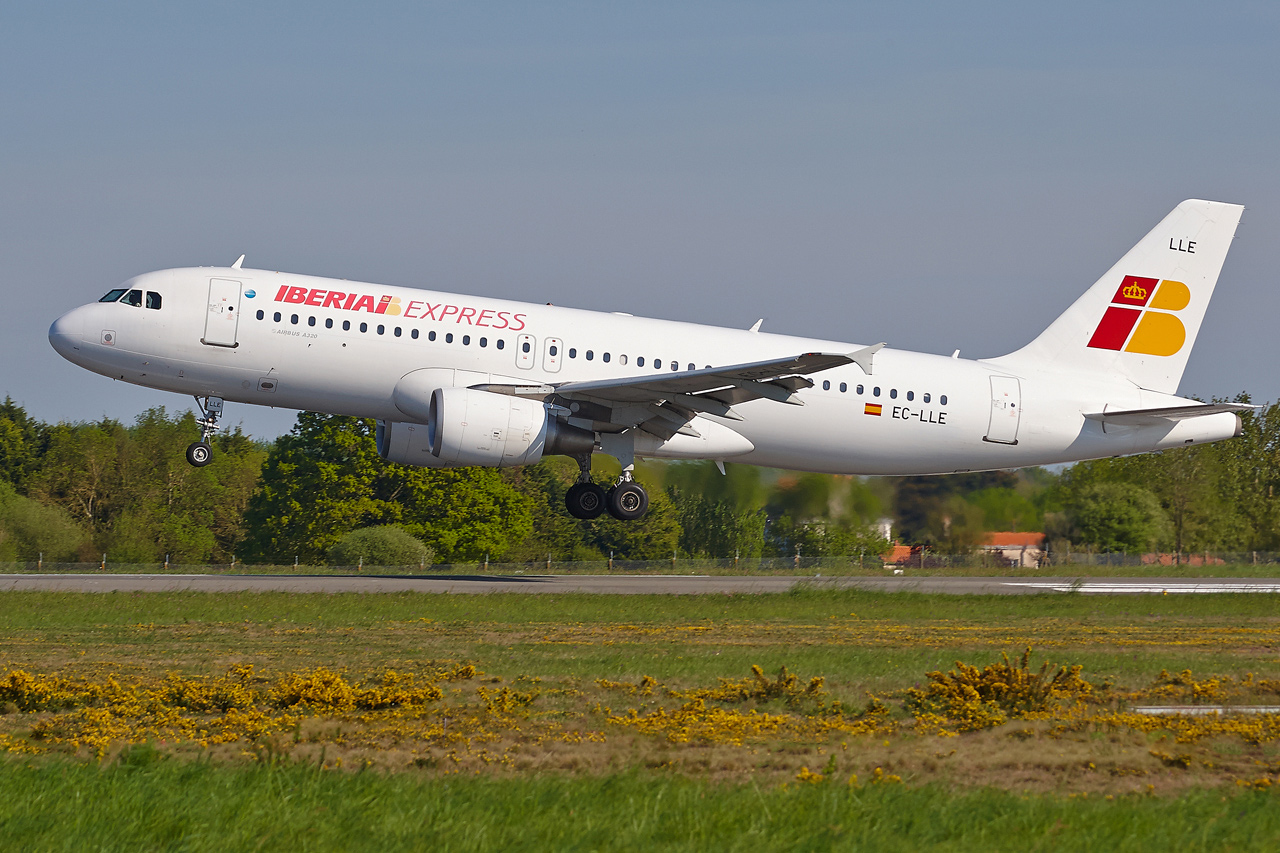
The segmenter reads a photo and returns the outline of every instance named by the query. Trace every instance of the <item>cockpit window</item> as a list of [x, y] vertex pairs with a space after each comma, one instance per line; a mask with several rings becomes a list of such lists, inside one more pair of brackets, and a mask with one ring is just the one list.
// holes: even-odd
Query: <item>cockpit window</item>
[[98, 301], [104, 303], [116, 302], [121, 296], [126, 293], [126, 289], [121, 288], [111, 290]]
[[126, 304], [136, 307], [140, 307], [142, 304], [143, 295], [141, 290], [130, 290], [121, 301]]
[[151, 309], [155, 309], [157, 310], [161, 308], [162, 300], [160, 293], [151, 292], [147, 292], [146, 295], [145, 307]]

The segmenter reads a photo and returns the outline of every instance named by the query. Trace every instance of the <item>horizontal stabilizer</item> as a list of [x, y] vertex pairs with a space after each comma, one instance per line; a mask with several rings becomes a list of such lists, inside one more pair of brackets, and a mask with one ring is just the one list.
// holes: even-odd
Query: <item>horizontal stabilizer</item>
[[1227, 412], [1237, 412], [1253, 410], [1262, 407], [1253, 405], [1234, 403], [1221, 403], [1118, 411], [1095, 413], [1086, 413], [1084, 417], [1106, 424], [1137, 426], [1148, 426], [1170, 421], [1177, 421]]

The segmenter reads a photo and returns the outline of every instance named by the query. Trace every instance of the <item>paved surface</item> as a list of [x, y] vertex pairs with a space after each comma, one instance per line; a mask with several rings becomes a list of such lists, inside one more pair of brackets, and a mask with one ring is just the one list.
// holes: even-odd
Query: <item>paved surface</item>
[[956, 594], [1028, 594], [1073, 591], [1088, 594], [1280, 593], [1280, 581], [1269, 579], [1206, 579], [1202, 581], [1157, 578], [1081, 580], [1066, 578], [933, 577], [835, 578], [786, 576], [570, 575], [485, 576], [481, 575], [337, 576], [125, 574], [0, 574], [0, 590], [32, 590], [90, 592], [166, 592], [170, 591], [233, 592], [383, 593], [404, 592], [482, 594], [497, 593], [698, 594], [782, 593], [799, 584], [825, 588]]

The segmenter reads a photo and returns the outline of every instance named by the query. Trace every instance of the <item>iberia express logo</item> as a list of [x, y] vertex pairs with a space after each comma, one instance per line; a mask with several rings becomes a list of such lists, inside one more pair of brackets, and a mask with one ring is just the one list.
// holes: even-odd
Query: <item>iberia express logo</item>
[[1132, 276], [1125, 276], [1087, 346], [1094, 348], [1162, 356], [1170, 356], [1179, 352], [1185, 342], [1186, 330], [1180, 319], [1173, 313], [1184, 309], [1190, 302], [1190, 289], [1182, 282]]

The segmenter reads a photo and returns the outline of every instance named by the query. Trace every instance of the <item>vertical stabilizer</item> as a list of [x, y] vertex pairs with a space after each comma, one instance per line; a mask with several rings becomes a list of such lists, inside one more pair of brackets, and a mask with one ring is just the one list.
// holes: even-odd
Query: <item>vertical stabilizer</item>
[[1199, 200], [1186, 200], [1177, 207], [1035, 340], [1015, 353], [993, 360], [1015, 367], [1044, 367], [1101, 372], [1129, 379], [1143, 389], [1175, 394], [1244, 207], [1238, 205]]

